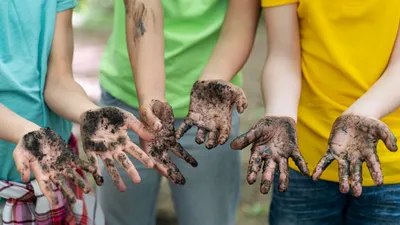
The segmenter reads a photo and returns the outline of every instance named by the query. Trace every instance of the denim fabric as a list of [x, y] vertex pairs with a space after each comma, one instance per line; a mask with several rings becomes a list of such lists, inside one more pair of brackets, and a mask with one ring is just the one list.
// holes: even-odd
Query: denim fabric
[[302, 175], [296, 171], [291, 169], [289, 177], [289, 186], [287, 192], [279, 192], [277, 189], [279, 176], [275, 175], [273, 192], [273, 196], [269, 218], [270, 225], [400, 225], [400, 184], [378, 186], [363, 187], [363, 194], [359, 197], [354, 197], [350, 194], [343, 194], [339, 192], [339, 183], [321, 180], [317, 181], [313, 181], [311, 177], [307, 177]]

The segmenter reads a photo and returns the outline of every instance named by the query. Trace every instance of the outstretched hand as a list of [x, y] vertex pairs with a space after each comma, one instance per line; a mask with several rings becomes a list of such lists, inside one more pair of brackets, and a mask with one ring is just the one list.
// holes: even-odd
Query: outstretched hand
[[[97, 157], [100, 156], [114, 183], [119, 191], [124, 191], [126, 188], [114, 163], [114, 159], [124, 168], [134, 183], [139, 183], [141, 180], [138, 172], [126, 154], [127, 153], [131, 155], [149, 168], [152, 168], [154, 164], [146, 153], [131, 141], [127, 133], [129, 129], [133, 130], [142, 138], [149, 141], [154, 138], [153, 134], [145, 128], [145, 126], [130, 113], [116, 107], [105, 107], [95, 110], [90, 110], [82, 115], [81, 132], [84, 149], [92, 166], [99, 167]], [[98, 185], [102, 185], [103, 181], [98, 168], [95, 180]]]
[[76, 197], [70, 187], [68, 186], [66, 178], [75, 184], [86, 193], [91, 192], [91, 186], [77, 173], [76, 168], [84, 170], [93, 174], [96, 174], [96, 167], [91, 166], [88, 162], [83, 161], [76, 156], [61, 137], [49, 128], [42, 128], [39, 130], [30, 132], [24, 135], [22, 139], [20, 140], [13, 153], [13, 157], [16, 164], [17, 169], [21, 174], [22, 182], [28, 182], [30, 178], [30, 170], [32, 170], [41, 190], [53, 207], [59, 204], [57, 196], [53, 191], [52, 184], [53, 183], [60, 189], [70, 204], [75, 203]]
[[154, 132], [155, 138], [151, 142], [142, 141], [142, 145], [145, 150], [155, 162], [155, 168], [164, 176], [176, 184], [185, 185], [185, 179], [184, 177], [176, 166], [171, 160], [168, 151], [172, 151], [177, 156], [184, 160], [193, 167], [197, 167], [198, 164], [196, 160], [176, 141], [174, 123], [174, 115], [171, 106], [167, 103], [156, 100], [152, 100], [149, 104], [143, 104], [140, 108], [140, 114], [141, 120], [149, 126]]
[[193, 86], [190, 98], [190, 103], [189, 112], [183, 124], [181, 124], [176, 133], [176, 137], [179, 139], [194, 125], [198, 127], [195, 143], [201, 144], [205, 142], [208, 133], [208, 139], [205, 146], [209, 149], [215, 148], [218, 144], [222, 145], [226, 143], [230, 135], [232, 114], [233, 108], [236, 103], [237, 112], [242, 113], [247, 107], [247, 100], [242, 89], [223, 80], [211, 80], [207, 81], [197, 81]]
[[260, 192], [264, 194], [268, 193], [272, 184], [275, 170], [277, 165], [279, 172], [279, 191], [287, 191], [289, 179], [288, 163], [288, 159], [292, 158], [295, 163], [302, 173], [309, 176], [309, 171], [307, 165], [298, 148], [296, 128], [295, 122], [292, 118], [286, 117], [280, 117], [266, 116], [256, 124], [247, 132], [234, 139], [231, 144], [231, 148], [237, 150], [242, 149], [251, 144], [253, 144], [251, 151], [251, 155], [248, 169], [247, 180], [250, 185], [256, 181], [258, 173], [263, 165], [262, 179], [260, 188]]
[[383, 179], [382, 171], [376, 149], [379, 139], [382, 140], [390, 151], [397, 151], [397, 140], [386, 124], [376, 119], [350, 114], [346, 114], [337, 118], [333, 125], [329, 139], [327, 151], [316, 167], [313, 173], [313, 179], [317, 181], [326, 168], [336, 159], [339, 165], [339, 175], [340, 191], [347, 194], [349, 190], [349, 182], [350, 184], [353, 196], [360, 196], [362, 192], [362, 163], [365, 162], [376, 185], [383, 185]]

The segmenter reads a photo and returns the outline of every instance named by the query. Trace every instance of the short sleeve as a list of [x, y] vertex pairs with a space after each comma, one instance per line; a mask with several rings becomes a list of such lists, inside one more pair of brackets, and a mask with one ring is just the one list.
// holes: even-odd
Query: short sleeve
[[59, 12], [67, 10], [73, 8], [78, 4], [77, 0], [57, 0], [57, 12]]
[[296, 3], [300, 1], [298, 0], [261, 0], [262, 7], [269, 7], [278, 6], [282, 5]]

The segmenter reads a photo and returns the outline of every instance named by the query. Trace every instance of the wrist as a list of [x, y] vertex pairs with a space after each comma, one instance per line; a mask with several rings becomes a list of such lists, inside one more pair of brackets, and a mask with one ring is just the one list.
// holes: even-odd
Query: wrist
[[292, 110], [288, 109], [279, 109], [269, 108], [265, 108], [264, 112], [264, 116], [284, 117], [287, 117], [292, 118], [297, 124], [297, 110], [293, 109]]
[[373, 118], [378, 120], [383, 117], [383, 116], [378, 109], [378, 107], [370, 107], [364, 106], [361, 104], [353, 104], [353, 105], [349, 107], [346, 111], [343, 112], [343, 115], [351, 114], [366, 117]]
[[82, 124], [82, 123], [84, 119], [84, 115], [86, 115], [86, 113], [90, 111], [94, 111], [99, 109], [102, 108], [98, 106], [94, 104], [89, 106], [81, 110], [80, 111], [79, 117], [77, 121], [76, 121], [79, 125]]
[[139, 106], [143, 105], [150, 104], [152, 100], [158, 100], [162, 102], [167, 102], [165, 96], [161, 95], [157, 96], [151, 96], [139, 99]]
[[18, 143], [26, 134], [31, 132], [40, 130], [41, 128], [41, 127], [32, 122], [28, 121], [28, 123], [24, 124], [21, 130], [21, 132], [18, 132], [18, 133], [15, 137], [13, 142], [16, 143]]
[[216, 80], [222, 80], [228, 82], [231, 80], [232, 76], [226, 75], [228, 74], [219, 73], [203, 72], [199, 79], [197, 80], [199, 81]]

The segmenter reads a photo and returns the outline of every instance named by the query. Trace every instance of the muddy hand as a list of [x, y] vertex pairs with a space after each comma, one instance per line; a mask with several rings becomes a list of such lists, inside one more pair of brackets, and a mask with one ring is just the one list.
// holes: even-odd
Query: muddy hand
[[[195, 143], [201, 144], [206, 143], [206, 148], [210, 149], [215, 148], [218, 144], [222, 145], [226, 143], [230, 135], [232, 114], [233, 108], [236, 103], [238, 113], [242, 113], [247, 107], [247, 100], [242, 89], [227, 82], [222, 80], [212, 80], [208, 81], [197, 81], [193, 86], [190, 98], [190, 103], [189, 112], [185, 120], [177, 130], [176, 137], [180, 138], [194, 125], [198, 127]], [[208, 139], [206, 142], [206, 137], [208, 135]]]
[[17, 169], [21, 174], [22, 182], [28, 182], [30, 178], [30, 170], [32, 170], [41, 190], [53, 207], [59, 205], [59, 199], [53, 190], [52, 183], [54, 183], [62, 192], [70, 204], [75, 203], [76, 197], [70, 187], [68, 186], [66, 178], [67, 178], [74, 183], [86, 193], [91, 192], [91, 186], [77, 173], [76, 168], [84, 170], [93, 174], [96, 174], [96, 167], [91, 166], [89, 163], [82, 160], [75, 156], [64, 140], [50, 128], [41, 128], [40, 130], [27, 133], [19, 142], [13, 153], [13, 157], [16, 164]]
[[325, 169], [331, 164], [334, 159], [338, 160], [339, 168], [339, 175], [340, 191], [343, 193], [348, 193], [350, 184], [353, 196], [360, 196], [362, 192], [362, 163], [365, 162], [376, 185], [383, 185], [383, 177], [378, 156], [377, 155], [376, 147], [379, 139], [382, 140], [390, 151], [397, 151], [397, 139], [384, 123], [376, 119], [349, 114], [338, 117], [333, 125], [328, 143], [328, 149], [324, 157], [320, 160], [313, 173], [313, 179], [317, 181]]
[[[149, 168], [153, 168], [153, 163], [146, 153], [131, 141], [128, 135], [128, 129], [135, 131], [142, 139], [151, 140], [154, 138], [153, 134], [144, 128], [146, 127], [130, 113], [116, 107], [105, 107], [96, 110], [92, 110], [85, 113], [81, 116], [81, 132], [84, 150], [87, 154], [92, 166], [99, 167], [97, 157], [100, 156], [115, 185], [119, 191], [124, 191], [126, 188], [114, 163], [114, 159], [124, 168], [134, 183], [140, 183], [140, 176], [136, 169], [126, 154], [127, 153], [131, 155]], [[94, 177], [97, 184], [102, 186], [103, 180], [101, 176], [99, 168], [97, 173]]]
[[277, 117], [267, 116], [262, 119], [246, 133], [241, 135], [232, 141], [231, 148], [237, 150], [242, 149], [251, 144], [253, 144], [250, 157], [247, 178], [249, 185], [253, 184], [257, 180], [257, 175], [263, 165], [262, 179], [260, 189], [261, 193], [266, 194], [269, 192], [274, 176], [275, 168], [278, 167], [279, 173], [279, 191], [286, 191], [288, 187], [289, 174], [288, 167], [288, 159], [292, 158], [295, 163], [302, 173], [309, 176], [309, 171], [305, 161], [299, 151], [297, 142], [296, 125], [294, 119], [287, 117]]
[[142, 141], [145, 150], [155, 162], [155, 166], [158, 171], [173, 182], [181, 185], [185, 184], [185, 179], [177, 167], [171, 160], [168, 151], [172, 151], [177, 156], [181, 158], [194, 167], [198, 165], [197, 161], [176, 141], [174, 125], [174, 115], [171, 106], [167, 103], [162, 102], [158, 100], [152, 100], [149, 104], [143, 104], [140, 108], [140, 114], [141, 120], [147, 124], [154, 132], [155, 137], [153, 141], [149, 142]]

